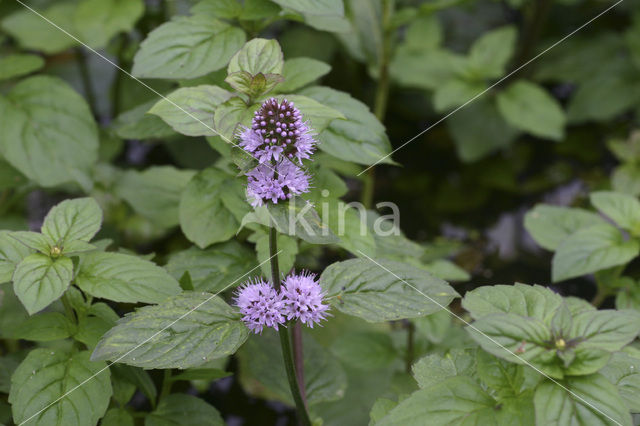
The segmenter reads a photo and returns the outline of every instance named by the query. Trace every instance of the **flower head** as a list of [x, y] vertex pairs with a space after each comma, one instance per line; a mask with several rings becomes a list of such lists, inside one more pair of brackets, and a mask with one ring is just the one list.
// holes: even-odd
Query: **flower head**
[[285, 200], [302, 193], [308, 192], [309, 188], [309, 177], [303, 170], [288, 160], [283, 159], [273, 167], [269, 164], [261, 164], [256, 167], [247, 173], [248, 181], [247, 193], [251, 203], [255, 207], [263, 204], [264, 202], [269, 201], [276, 203], [280, 200]]
[[308, 159], [315, 149], [316, 142], [307, 123], [303, 121], [300, 111], [294, 107], [293, 103], [285, 99], [280, 102], [274, 98], [270, 98], [255, 112], [251, 128], [243, 127], [238, 135], [240, 139], [240, 146], [259, 160], [261, 164], [271, 161], [279, 161], [283, 158], [296, 159], [300, 162], [304, 159]]
[[316, 275], [308, 272], [304, 272], [300, 274], [292, 274], [286, 277], [283, 284], [282, 291], [285, 306], [283, 312], [286, 316], [288, 320], [297, 319], [312, 328], [314, 324], [319, 324], [322, 320], [326, 319], [327, 312], [329, 305], [322, 303], [324, 295], [319, 284], [316, 280]]
[[284, 307], [283, 296], [267, 283], [260, 279], [248, 282], [238, 289], [237, 293], [234, 300], [243, 316], [242, 320], [253, 333], [260, 334], [265, 326], [273, 328], [277, 330], [279, 325], [284, 323], [285, 319], [282, 313]]

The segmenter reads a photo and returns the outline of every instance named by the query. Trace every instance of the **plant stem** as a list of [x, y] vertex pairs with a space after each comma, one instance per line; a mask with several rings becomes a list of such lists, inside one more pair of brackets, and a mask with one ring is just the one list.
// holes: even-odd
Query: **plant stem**
[[291, 331], [291, 336], [293, 348], [293, 356], [297, 379], [302, 399], [305, 405], [307, 405], [306, 394], [304, 383], [304, 363], [303, 350], [302, 329], [300, 321], [297, 321], [292, 324]]
[[609, 295], [609, 292], [601, 287], [602, 286], [598, 286], [598, 288], [597, 292], [591, 301], [591, 305], [597, 308], [600, 307]]
[[[289, 385], [296, 407], [298, 415], [299, 423], [305, 426], [311, 426], [311, 421], [302, 395], [301, 388], [305, 385], [302, 383], [298, 383], [293, 357], [289, 333], [288, 328], [280, 327], [279, 334], [285, 368]], [[273, 226], [270, 230], [270, 262], [273, 285], [278, 291], [281, 285], [277, 253], [278, 253], [277, 244], [277, 231]]]
[[61, 298], [62, 303], [65, 311], [66, 316], [75, 324], [77, 324], [77, 320], [74, 309], [73, 308], [69, 300], [67, 293], [64, 293]]
[[171, 379], [172, 373], [171, 369], [165, 369], [163, 379], [162, 386], [160, 394], [158, 398], [158, 402], [159, 402], [164, 398], [165, 398], [170, 394], [172, 383], [173, 383]]
[[[382, 18], [381, 22], [382, 28], [382, 44], [378, 67], [378, 78], [374, 102], [374, 113], [378, 120], [382, 123], [386, 114], [389, 90], [389, 66], [391, 46], [391, 34], [388, 28], [390, 19], [393, 11], [393, 2], [387, 0], [383, 0], [382, 7]], [[368, 209], [372, 209], [375, 190], [375, 167], [371, 167], [364, 176], [363, 189], [361, 197], [362, 204]]]
[[405, 365], [405, 369], [408, 374], [410, 374], [413, 363], [414, 357], [414, 343], [415, 327], [411, 321], [407, 321], [406, 325], [407, 333], [407, 343]]

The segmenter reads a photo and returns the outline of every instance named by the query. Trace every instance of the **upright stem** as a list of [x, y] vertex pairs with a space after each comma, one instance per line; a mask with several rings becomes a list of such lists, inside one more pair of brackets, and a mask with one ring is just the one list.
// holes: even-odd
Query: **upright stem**
[[92, 112], [96, 115], [96, 99], [91, 81], [90, 73], [88, 67], [88, 60], [87, 56], [81, 47], [76, 48], [76, 53], [78, 56], [77, 62], [81, 77], [85, 94], [87, 98], [87, 102]]
[[[392, 13], [393, 3], [389, 0], [383, 0], [382, 7], [382, 47], [378, 67], [378, 78], [374, 102], [374, 113], [380, 122], [383, 122], [386, 113], [389, 90], [389, 66], [391, 46], [391, 36], [388, 28]], [[371, 167], [367, 172], [364, 177], [362, 196], [362, 204], [368, 209], [372, 209], [375, 189], [375, 167]]]
[[160, 394], [158, 398], [158, 402], [167, 397], [170, 393], [172, 385], [172, 381], [171, 378], [172, 374], [172, 370], [170, 369], [165, 369], [164, 372], [162, 386]]
[[293, 356], [297, 379], [301, 395], [304, 403], [307, 404], [305, 387], [304, 384], [304, 367], [303, 344], [301, 323], [297, 321], [292, 325], [291, 332], [291, 336], [293, 348]]
[[408, 374], [410, 374], [413, 363], [414, 357], [414, 343], [415, 327], [411, 321], [407, 321], [406, 325], [407, 333], [407, 343], [405, 365], [405, 369]]
[[[283, 327], [279, 329], [279, 334], [282, 352], [289, 385], [296, 407], [300, 424], [304, 426], [311, 426], [311, 422], [302, 394], [301, 389], [305, 383], [298, 383], [294, 363], [289, 333], [287, 328]], [[275, 288], [279, 290], [281, 285], [278, 261], [277, 255], [278, 251], [277, 246], [277, 231], [273, 226], [270, 230], [270, 261], [273, 284]]]

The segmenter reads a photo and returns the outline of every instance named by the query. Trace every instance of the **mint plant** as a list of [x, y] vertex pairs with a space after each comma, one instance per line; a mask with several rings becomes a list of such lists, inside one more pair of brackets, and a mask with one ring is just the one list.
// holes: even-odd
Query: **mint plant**
[[[611, 15], [564, 37], [605, 9], [587, 2], [489, 2], [358, 0], [218, 0], [145, 2], [141, 0], [0, 2], [0, 424], [73, 426], [273, 424], [332, 425], [634, 425], [640, 416], [640, 295], [636, 259], [640, 253], [639, 150], [636, 118], [640, 97], [637, 84], [639, 18], [622, 5], [604, 10]], [[539, 246], [526, 255], [504, 243], [502, 229], [519, 229], [518, 212], [526, 210], [523, 227]], [[555, 198], [552, 189], [572, 182], [589, 193], [565, 205], [534, 203]]]

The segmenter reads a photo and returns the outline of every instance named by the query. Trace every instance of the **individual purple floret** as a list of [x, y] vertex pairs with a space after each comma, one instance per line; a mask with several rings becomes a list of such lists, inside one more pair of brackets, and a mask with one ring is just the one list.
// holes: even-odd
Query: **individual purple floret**
[[308, 272], [304, 272], [300, 274], [291, 274], [285, 278], [282, 288], [282, 293], [285, 306], [283, 312], [286, 316], [287, 320], [298, 319], [303, 323], [313, 328], [314, 324], [318, 324], [325, 319], [330, 305], [322, 304], [324, 295], [320, 286], [316, 279], [316, 275]]
[[248, 181], [247, 193], [250, 202], [254, 207], [262, 205], [264, 202], [269, 201], [276, 203], [280, 200], [285, 200], [290, 198], [294, 195], [298, 195], [309, 191], [309, 178], [303, 170], [288, 160], [284, 159], [274, 166], [267, 164], [261, 164], [256, 167], [247, 173]]
[[260, 279], [253, 281], [249, 281], [239, 288], [235, 297], [235, 302], [243, 316], [242, 320], [251, 331], [260, 335], [264, 327], [271, 327], [277, 330], [279, 325], [284, 323], [285, 319], [283, 315], [284, 304], [282, 294], [279, 294], [272, 286]]
[[300, 162], [304, 159], [308, 159], [315, 149], [316, 142], [307, 123], [303, 121], [300, 111], [294, 107], [294, 103], [284, 99], [280, 104], [276, 98], [270, 98], [263, 103], [260, 109], [255, 112], [251, 128], [243, 127], [238, 135], [240, 139], [240, 146], [255, 157], [262, 164], [272, 161], [279, 161], [283, 158], [296, 159]]

